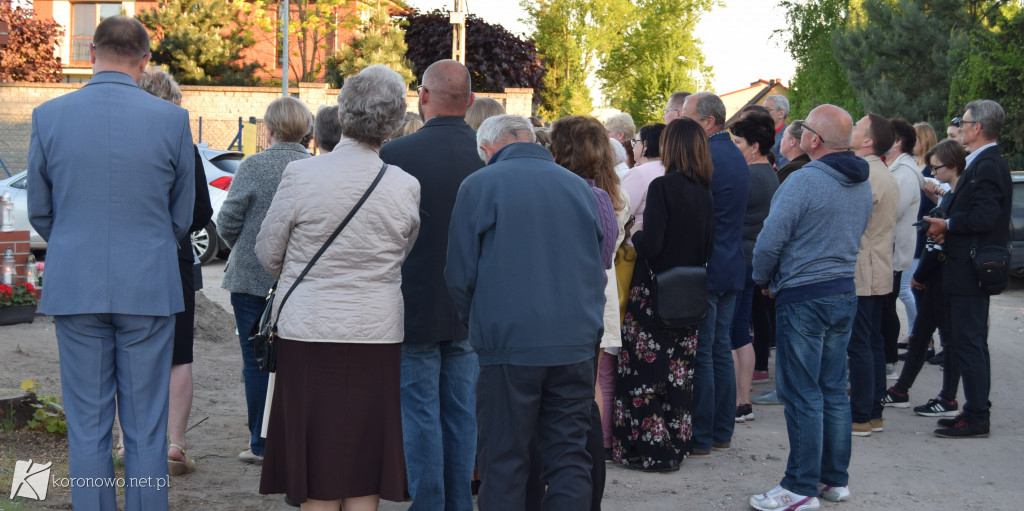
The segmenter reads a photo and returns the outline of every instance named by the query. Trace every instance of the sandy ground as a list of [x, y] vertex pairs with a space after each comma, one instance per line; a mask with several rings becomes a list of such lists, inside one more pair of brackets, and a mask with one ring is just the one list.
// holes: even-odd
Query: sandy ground
[[[1008, 291], [992, 300], [992, 329], [990, 336], [993, 376], [992, 436], [987, 439], [950, 440], [933, 437], [934, 419], [915, 416], [910, 409], [885, 409], [885, 431], [866, 438], [854, 437], [851, 467], [851, 502], [840, 504], [822, 503], [824, 509], [961, 509], [1016, 510], [1024, 500], [1021, 453], [1024, 440], [1024, 380], [1019, 369], [1024, 366], [1024, 280], [1015, 280]], [[236, 455], [247, 446], [244, 397], [240, 373], [241, 362], [227, 293], [218, 287], [225, 263], [216, 260], [204, 267], [205, 288], [197, 312], [195, 398], [190, 424], [199, 424], [188, 433], [189, 453], [197, 459], [198, 471], [172, 480], [169, 494], [172, 509], [274, 510], [289, 509], [279, 496], [262, 496], [257, 493], [260, 468], [237, 461]], [[736, 426], [732, 450], [705, 459], [685, 461], [680, 471], [667, 474], [646, 474], [609, 466], [603, 508], [607, 510], [647, 510], [748, 509], [747, 498], [775, 486], [783, 474], [788, 447], [782, 406], [756, 406], [754, 422]], [[57, 347], [51, 318], [38, 317], [34, 324], [0, 327], [0, 389], [15, 389], [25, 378], [34, 378], [42, 394], [60, 394]], [[66, 452], [25, 436], [0, 433], [0, 510], [43, 509], [70, 509], [69, 494], [60, 488], [51, 489], [45, 502], [7, 499], [15, 460], [36, 456], [35, 461], [55, 461], [53, 476], [67, 477]], [[923, 404], [940, 389], [940, 368], [926, 365], [911, 393], [911, 405]], [[409, 504], [382, 502], [381, 510], [404, 510]], [[755, 384], [754, 394], [771, 387]]]

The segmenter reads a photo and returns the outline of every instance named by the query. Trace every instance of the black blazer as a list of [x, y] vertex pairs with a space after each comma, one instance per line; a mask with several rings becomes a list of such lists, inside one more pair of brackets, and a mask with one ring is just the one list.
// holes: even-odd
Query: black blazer
[[972, 245], [980, 247], [985, 246], [1006, 245], [1009, 240], [1009, 234], [1012, 199], [1011, 179], [1008, 165], [1001, 156], [998, 145], [984, 150], [972, 161], [958, 181], [948, 206], [949, 228], [944, 244], [947, 256], [944, 277], [946, 291], [951, 294], [982, 296], [970, 253]]
[[396, 165], [419, 180], [421, 187], [420, 212], [421, 225], [416, 243], [402, 267], [402, 289], [405, 306], [405, 343], [428, 343], [467, 339], [468, 333], [460, 319], [446, 286], [443, 273], [445, 267], [449, 225], [458, 190], [463, 180], [484, 165], [477, 151], [475, 131], [460, 117], [437, 117], [426, 122], [422, 128], [414, 133], [390, 141], [381, 148], [380, 157], [384, 162]]
[[658, 272], [677, 266], [703, 266], [711, 252], [713, 241], [715, 217], [711, 189], [674, 172], [654, 179], [649, 186], [644, 214], [643, 231], [634, 233], [631, 238], [638, 255], [647, 260], [653, 272]]

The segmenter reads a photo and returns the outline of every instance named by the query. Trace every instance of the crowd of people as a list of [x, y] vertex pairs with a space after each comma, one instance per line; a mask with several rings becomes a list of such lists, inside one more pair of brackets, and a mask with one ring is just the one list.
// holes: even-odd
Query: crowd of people
[[[914, 412], [940, 418], [937, 437], [988, 437], [990, 369], [987, 342], [989, 296], [1002, 288], [980, 269], [1007, 241], [1011, 178], [996, 143], [1006, 115], [995, 101], [968, 102], [940, 143], [930, 125], [871, 113], [856, 121], [842, 108], [825, 103], [787, 125], [789, 102], [777, 94], [728, 118], [723, 101], [711, 92], [677, 92], [668, 98], [662, 122], [637, 128], [629, 115], [563, 117], [550, 124], [506, 113], [499, 102], [474, 97], [469, 70], [453, 59], [427, 67], [418, 89], [419, 113], [407, 114], [406, 84], [387, 66], [371, 66], [345, 81], [336, 103], [313, 113], [297, 98], [273, 100], [264, 116], [271, 146], [241, 162], [215, 223], [231, 250], [222, 286], [229, 290], [240, 342], [249, 439], [239, 460], [263, 465], [259, 489], [307, 509], [376, 510], [380, 498], [401, 502], [408, 492], [413, 510], [472, 510], [474, 477], [479, 476], [479, 509], [600, 510], [607, 462], [642, 471], [679, 471], [687, 457], [709, 457], [732, 448], [735, 424], [755, 420], [754, 404], [783, 404], [791, 451], [780, 486], [749, 498], [755, 509], [801, 511], [848, 499], [851, 438], [884, 431], [884, 406], [904, 407], [938, 329], [944, 370], [943, 389]], [[172, 77], [149, 65], [148, 34], [139, 22], [119, 15], [100, 22], [90, 48], [95, 74], [87, 86], [35, 109], [29, 165], [31, 224], [49, 243], [47, 285], [40, 310], [55, 317], [68, 426], [71, 477], [110, 477], [114, 411], [120, 415], [126, 478], [163, 477], [196, 471], [184, 435], [191, 403], [192, 321], [196, 283], [186, 238], [213, 214], [179, 90]], [[703, 318], [680, 325], [661, 317], [667, 271], [682, 267], [700, 269]], [[276, 373], [263, 373], [248, 335], [274, 286], [285, 296], [274, 308], [278, 336]], [[115, 487], [75, 487], [71, 497], [75, 509], [114, 510]], [[167, 493], [154, 488], [130, 487], [125, 494], [127, 509], [167, 510]], [[775, 390], [751, 399], [751, 383], [768, 380], [771, 347], [775, 348]], [[902, 344], [896, 302], [904, 303], [909, 329]], [[902, 373], [894, 374], [900, 345], [907, 348]], [[114, 254], [134, 260], [130, 267], [108, 264]], [[121, 181], [119, 194], [99, 183]], [[955, 401], [962, 380], [964, 405]]]

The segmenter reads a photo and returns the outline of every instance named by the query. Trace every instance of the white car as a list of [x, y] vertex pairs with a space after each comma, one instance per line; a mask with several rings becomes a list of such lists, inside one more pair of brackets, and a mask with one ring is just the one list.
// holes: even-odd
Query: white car
[[[217, 218], [220, 207], [225, 199], [234, 173], [244, 156], [241, 152], [210, 149], [201, 143], [199, 150], [208, 184], [213, 212], [213, 220]], [[15, 230], [30, 230], [31, 250], [45, 250], [47, 243], [30, 225], [27, 207], [27, 173], [23, 171], [0, 181], [0, 197], [5, 191], [9, 191], [15, 206], [14, 210]], [[194, 254], [203, 264], [217, 255], [225, 255], [228, 250], [226, 244], [217, 236], [215, 222], [211, 221], [204, 229], [192, 234], [192, 245]]]

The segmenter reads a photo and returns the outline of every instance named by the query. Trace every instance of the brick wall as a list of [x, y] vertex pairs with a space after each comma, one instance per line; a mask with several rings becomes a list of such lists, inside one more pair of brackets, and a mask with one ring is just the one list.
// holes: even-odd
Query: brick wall
[[25, 266], [30, 250], [30, 231], [24, 230], [22, 231], [0, 232], [0, 262], [5, 251], [9, 248], [14, 252], [16, 276], [11, 284], [20, 284], [26, 282], [25, 273]]
[[[225, 149], [236, 133], [239, 116], [246, 122], [251, 117], [261, 118], [270, 102], [280, 96], [282, 89], [275, 87], [238, 87], [182, 86], [183, 99], [182, 106], [189, 110], [192, 121], [194, 142], [199, 142], [198, 118], [203, 118], [203, 141], [209, 142], [212, 148]], [[0, 83], [0, 157], [12, 174], [26, 169], [31, 125], [31, 111], [37, 106], [48, 100], [78, 89], [82, 84], [41, 84], [16, 82], [12, 83]], [[288, 92], [304, 102], [314, 114], [318, 106], [335, 103], [338, 91], [322, 83], [300, 83], [298, 87], [292, 87]], [[491, 97], [502, 103], [510, 114], [531, 116], [533, 89], [509, 88], [503, 93], [476, 93], [481, 97]], [[417, 111], [417, 93], [411, 90], [406, 97], [409, 111]], [[0, 177], [5, 177], [0, 169]]]

